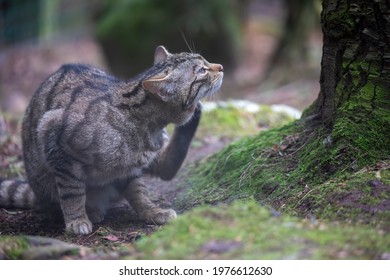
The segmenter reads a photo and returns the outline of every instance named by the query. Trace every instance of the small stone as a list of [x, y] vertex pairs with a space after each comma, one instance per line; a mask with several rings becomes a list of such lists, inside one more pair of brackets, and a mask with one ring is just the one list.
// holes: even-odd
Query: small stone
[[213, 253], [220, 254], [236, 250], [242, 247], [242, 243], [237, 241], [231, 240], [210, 240], [202, 246], [202, 251], [204, 251], [208, 253]]
[[368, 183], [371, 187], [376, 188], [378, 188], [383, 187], [383, 183], [378, 179], [376, 179], [368, 181]]

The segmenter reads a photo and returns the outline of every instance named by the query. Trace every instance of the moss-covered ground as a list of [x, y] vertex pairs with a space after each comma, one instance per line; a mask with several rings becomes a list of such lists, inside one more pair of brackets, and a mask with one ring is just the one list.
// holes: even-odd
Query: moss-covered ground
[[[152, 258], [307, 258], [388, 258], [388, 245], [383, 244], [390, 240], [390, 172], [389, 147], [386, 141], [378, 143], [379, 135], [368, 135], [366, 140], [359, 136], [358, 125], [350, 114], [337, 122], [331, 135], [320, 129], [314, 129], [304, 121], [296, 121], [282, 127], [261, 132], [255, 136], [247, 137], [233, 143], [219, 152], [189, 167], [182, 186], [187, 190], [176, 200], [176, 207], [183, 212], [193, 208], [172, 225], [168, 226], [147, 241], [139, 244], [141, 249]], [[381, 123], [372, 124], [368, 122], [359, 128], [369, 131], [376, 127], [386, 132], [386, 127]], [[235, 203], [252, 197], [262, 207], [254, 205], [254, 201]], [[282, 218], [274, 218], [272, 213], [282, 214]], [[284, 227], [291, 221], [292, 226], [288, 230]], [[213, 251], [226, 250], [223, 254], [217, 254]], [[268, 212], [264, 207], [272, 209]]]
[[[183, 186], [187, 189], [176, 201], [177, 209], [185, 210], [198, 205], [219, 203], [252, 196], [263, 205], [267, 205], [279, 211], [298, 216], [370, 224], [390, 232], [390, 164], [388, 147], [381, 144], [369, 144], [376, 139], [368, 139], [363, 147], [355, 146], [356, 141], [363, 142], [358, 138], [348, 144], [344, 141], [334, 140], [340, 132], [336, 129], [331, 135], [307, 127], [303, 121], [295, 121], [280, 128], [276, 128], [261, 132], [255, 136], [247, 137], [233, 143], [221, 151], [188, 168]], [[373, 152], [365, 147], [371, 145]], [[354, 126], [349, 137], [353, 136]], [[362, 149], [366, 149], [364, 158]], [[348, 135], [346, 128], [343, 135]], [[379, 148], [383, 149], [378, 153]]]
[[253, 199], [247, 199], [217, 206], [204, 206], [198, 207], [184, 214], [171, 224], [167, 225], [162, 229], [149, 238], [142, 239], [135, 245], [140, 253], [137, 258], [148, 259], [380, 259], [389, 257], [390, 247], [389, 233], [379, 232], [368, 226], [361, 226], [357, 227], [334, 222], [322, 222], [312, 219], [303, 220], [295, 217], [284, 215], [261, 206]]
[[0, 259], [19, 259], [24, 251], [29, 247], [25, 237], [19, 237], [17, 238], [9, 236], [0, 236]]

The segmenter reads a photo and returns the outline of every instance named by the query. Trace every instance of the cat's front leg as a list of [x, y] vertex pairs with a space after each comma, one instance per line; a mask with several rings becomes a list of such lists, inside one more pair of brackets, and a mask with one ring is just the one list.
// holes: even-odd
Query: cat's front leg
[[85, 184], [82, 180], [78, 179], [75, 175], [68, 172], [62, 172], [57, 170], [55, 173], [55, 178], [58, 194], [59, 201], [63, 215], [65, 223], [65, 229], [67, 233], [78, 235], [84, 235], [92, 233], [92, 224], [88, 217], [86, 213], [86, 188]]
[[202, 112], [202, 107], [201, 103], [198, 103], [191, 118], [188, 122], [183, 125], [175, 127], [173, 135], [170, 141], [166, 147], [159, 155], [156, 160], [152, 163], [146, 171], [150, 173], [159, 177], [164, 180], [171, 180], [176, 174], [184, 161], [188, 151], [190, 144], [199, 124]]
[[140, 219], [148, 223], [159, 225], [162, 225], [176, 218], [176, 212], [172, 209], [164, 209], [159, 207], [152, 202], [148, 196], [147, 188], [141, 178], [138, 178], [131, 181], [125, 190], [124, 189], [123, 195], [128, 201], [132, 207], [137, 213]]

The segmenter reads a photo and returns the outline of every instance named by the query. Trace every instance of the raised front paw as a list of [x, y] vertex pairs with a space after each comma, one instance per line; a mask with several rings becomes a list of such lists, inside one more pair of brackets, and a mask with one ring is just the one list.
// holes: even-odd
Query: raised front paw
[[196, 107], [193, 114], [188, 122], [183, 125], [179, 126], [176, 127], [176, 128], [180, 135], [185, 135], [189, 137], [190, 138], [192, 138], [198, 126], [202, 113], [202, 104], [200, 103], [199, 102], [196, 106]]
[[198, 102], [195, 109], [194, 113], [194, 117], [200, 118], [200, 114], [201, 116], [203, 106], [201, 102]]
[[92, 223], [87, 219], [79, 219], [77, 220], [76, 220], [66, 223], [66, 232], [70, 234], [79, 235], [86, 235], [91, 233], [92, 231]]
[[145, 220], [145, 222], [158, 225], [162, 225], [167, 223], [172, 220], [173, 220], [177, 217], [176, 212], [172, 209], [153, 208], [146, 211], [145, 211], [140, 215], [142, 220]]

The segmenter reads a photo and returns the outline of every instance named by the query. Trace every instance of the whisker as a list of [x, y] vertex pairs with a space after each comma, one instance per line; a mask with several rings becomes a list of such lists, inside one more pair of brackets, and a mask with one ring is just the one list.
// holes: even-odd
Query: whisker
[[192, 47], [195, 53], [197, 53], [196, 50], [195, 46], [195, 42], [193, 40], [192, 42]]
[[183, 31], [181, 31], [181, 34], [184, 41], [191, 53], [195, 53], [194, 52], [191, 48], [187, 40]]

